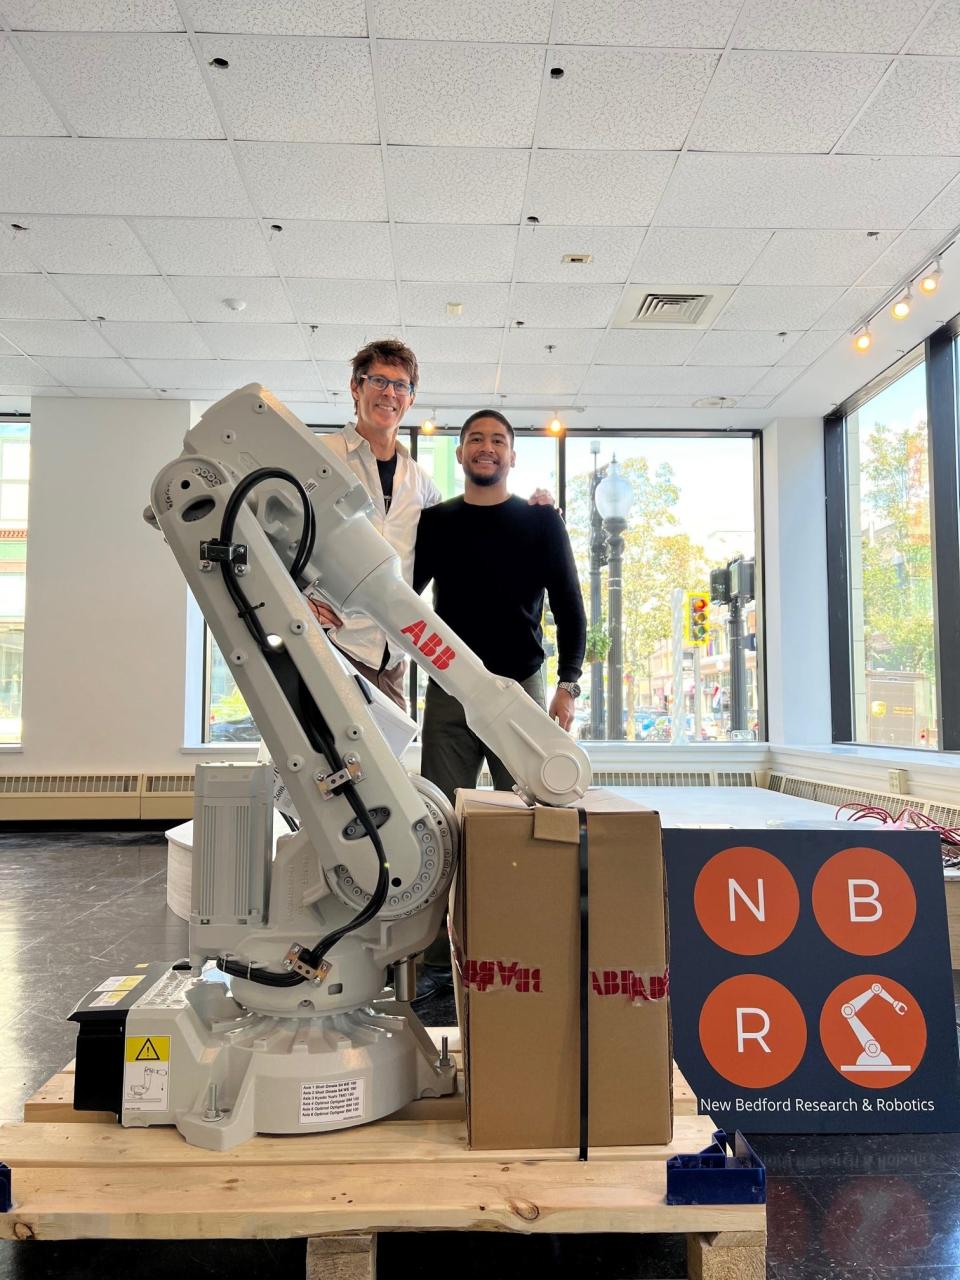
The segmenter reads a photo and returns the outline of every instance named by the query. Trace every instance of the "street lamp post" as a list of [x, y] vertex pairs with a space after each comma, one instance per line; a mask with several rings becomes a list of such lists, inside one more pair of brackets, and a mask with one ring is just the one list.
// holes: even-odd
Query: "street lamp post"
[[596, 486], [595, 505], [602, 519], [608, 545], [608, 611], [611, 642], [608, 657], [608, 739], [617, 740], [624, 738], [622, 671], [622, 561], [627, 520], [634, 496], [629, 482], [620, 474], [615, 455], [608, 467], [606, 477]]
[[[592, 441], [590, 447], [594, 462], [590, 493], [591, 498], [590, 563], [590, 626], [592, 630], [600, 626], [602, 615], [601, 586], [601, 569], [607, 562], [606, 548], [602, 519], [595, 502], [597, 488], [606, 475], [606, 466], [598, 469], [597, 459], [600, 449], [600, 441]], [[590, 663], [590, 740], [595, 741], [604, 741], [605, 731], [603, 662], [602, 658]]]

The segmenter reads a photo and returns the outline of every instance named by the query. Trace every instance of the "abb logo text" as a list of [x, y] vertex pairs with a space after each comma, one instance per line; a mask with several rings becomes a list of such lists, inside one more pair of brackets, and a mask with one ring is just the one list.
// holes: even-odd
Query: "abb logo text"
[[489, 960], [468, 960], [463, 964], [462, 975], [464, 985], [482, 992], [496, 986], [513, 987], [517, 992], [541, 992], [541, 972], [539, 968], [521, 967], [518, 962], [508, 962]]
[[663, 974], [644, 975], [629, 969], [592, 971], [592, 987], [595, 994], [601, 996], [625, 996], [635, 1003], [646, 1001], [660, 1001], [667, 997], [670, 989], [669, 970], [665, 970]]
[[433, 666], [440, 670], [448, 668], [455, 657], [455, 651], [444, 643], [440, 636], [433, 631], [424, 639], [427, 624], [422, 619], [402, 628], [401, 634], [409, 635], [412, 641], [423, 655], [431, 659]]

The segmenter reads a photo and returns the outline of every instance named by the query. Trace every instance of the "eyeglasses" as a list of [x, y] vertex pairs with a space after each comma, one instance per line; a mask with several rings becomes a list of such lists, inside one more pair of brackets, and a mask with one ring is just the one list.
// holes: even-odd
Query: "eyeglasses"
[[392, 386], [398, 396], [412, 396], [415, 388], [411, 383], [401, 380], [390, 379], [380, 375], [360, 375], [357, 381], [366, 381], [373, 387], [382, 392], [386, 391], [388, 387]]

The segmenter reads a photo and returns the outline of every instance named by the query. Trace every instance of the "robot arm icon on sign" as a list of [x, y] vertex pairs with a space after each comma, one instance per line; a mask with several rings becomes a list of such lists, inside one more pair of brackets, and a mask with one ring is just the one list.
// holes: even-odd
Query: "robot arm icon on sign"
[[877, 1038], [872, 1035], [858, 1016], [860, 1010], [876, 996], [886, 1000], [898, 1015], [904, 1015], [907, 1011], [906, 1004], [893, 998], [880, 983], [873, 983], [869, 988], [851, 1000], [843, 1003], [841, 1007], [842, 1016], [846, 1019], [861, 1045], [862, 1050], [855, 1064], [841, 1066], [842, 1072], [858, 1072], [865, 1071], [898, 1073], [911, 1070], [910, 1065], [895, 1065], [883, 1050]]

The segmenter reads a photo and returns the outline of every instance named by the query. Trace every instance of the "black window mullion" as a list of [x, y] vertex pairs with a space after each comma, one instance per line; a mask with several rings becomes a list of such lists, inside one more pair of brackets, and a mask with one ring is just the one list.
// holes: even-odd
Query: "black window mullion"
[[958, 464], [957, 397], [955, 340], [950, 327], [943, 327], [930, 336], [926, 343], [926, 376], [929, 453], [931, 538], [933, 561], [934, 640], [937, 678], [935, 682], [940, 746], [943, 750], [960, 750], [960, 664], [956, 661], [960, 648], [960, 546]]
[[848, 525], [848, 495], [845, 418], [835, 413], [824, 418], [825, 508], [828, 580], [827, 587], [832, 738], [834, 742], [852, 742], [854, 737], [851, 627], [850, 616], [850, 575]]

